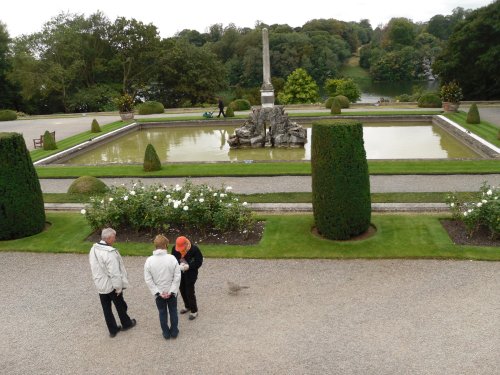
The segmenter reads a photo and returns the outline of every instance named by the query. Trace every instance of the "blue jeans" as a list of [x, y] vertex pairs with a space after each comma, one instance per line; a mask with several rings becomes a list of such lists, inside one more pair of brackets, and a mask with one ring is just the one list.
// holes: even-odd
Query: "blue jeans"
[[[156, 303], [159, 313], [159, 318], [162, 331], [164, 338], [177, 337], [179, 332], [178, 327], [177, 299], [177, 297], [172, 294], [169, 299], [164, 299], [160, 296], [156, 297]], [[169, 312], [170, 314], [170, 328], [168, 322]]]

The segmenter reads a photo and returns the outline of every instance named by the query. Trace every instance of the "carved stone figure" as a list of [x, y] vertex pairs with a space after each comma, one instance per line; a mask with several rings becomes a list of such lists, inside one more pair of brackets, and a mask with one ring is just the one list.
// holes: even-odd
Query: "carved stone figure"
[[278, 105], [271, 108], [253, 107], [249, 118], [242, 127], [235, 130], [235, 134], [228, 139], [228, 143], [231, 148], [248, 147], [303, 147], [307, 140], [307, 134], [306, 129], [296, 123], [291, 121], [285, 113], [283, 106]]

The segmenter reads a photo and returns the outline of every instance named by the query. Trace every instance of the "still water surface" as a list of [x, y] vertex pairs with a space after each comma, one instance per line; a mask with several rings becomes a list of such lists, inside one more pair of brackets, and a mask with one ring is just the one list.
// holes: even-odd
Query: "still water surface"
[[[280, 149], [276, 148], [242, 149], [230, 149], [227, 143], [228, 137], [233, 134], [236, 127], [169, 127], [149, 128], [127, 134], [109, 143], [100, 146], [65, 162], [66, 164], [83, 165], [118, 163], [142, 163], [147, 143], [153, 144], [162, 162], [227, 161], [266, 160], [310, 160], [310, 151], [311, 129], [310, 125], [303, 125], [307, 130], [309, 143], [303, 148]], [[371, 123], [363, 126], [365, 146], [368, 159], [467, 158], [479, 157], [478, 155], [437, 126], [427, 123], [401, 123], [381, 124]]]

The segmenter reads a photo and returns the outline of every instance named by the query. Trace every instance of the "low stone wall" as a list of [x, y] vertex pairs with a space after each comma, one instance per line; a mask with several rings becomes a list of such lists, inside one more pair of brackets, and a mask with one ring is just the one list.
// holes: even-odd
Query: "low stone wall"
[[482, 156], [488, 158], [500, 158], [500, 154], [498, 149], [494, 145], [490, 145], [488, 142], [484, 142], [480, 141], [472, 136], [471, 132], [468, 131], [452, 121], [442, 116], [433, 116], [433, 124], [440, 126], [444, 130], [466, 145], [471, 148]]

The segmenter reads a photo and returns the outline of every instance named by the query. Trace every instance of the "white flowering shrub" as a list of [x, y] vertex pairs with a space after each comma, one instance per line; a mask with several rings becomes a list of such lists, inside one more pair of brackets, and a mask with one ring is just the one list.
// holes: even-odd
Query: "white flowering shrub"
[[205, 232], [214, 229], [223, 233], [234, 230], [242, 231], [254, 225], [255, 221], [250, 209], [246, 202], [240, 202], [235, 194], [231, 192], [231, 187], [222, 187], [218, 189], [205, 185], [195, 185], [187, 180], [184, 185], [168, 186], [158, 184], [146, 186], [140, 182], [134, 184], [130, 187], [124, 185], [111, 187], [107, 194], [99, 196], [91, 197], [90, 202], [82, 211], [91, 226], [95, 230], [110, 226], [117, 229], [130, 228], [136, 230], [165, 231], [170, 227], [185, 228], [193, 228]]
[[449, 195], [446, 202], [450, 208], [454, 219], [461, 220], [466, 226], [468, 230], [468, 235], [472, 236], [477, 229], [482, 226], [486, 227], [490, 232], [490, 237], [494, 239], [500, 237], [500, 187], [492, 187], [485, 183], [480, 187], [481, 198], [475, 202], [461, 202], [454, 193]]

